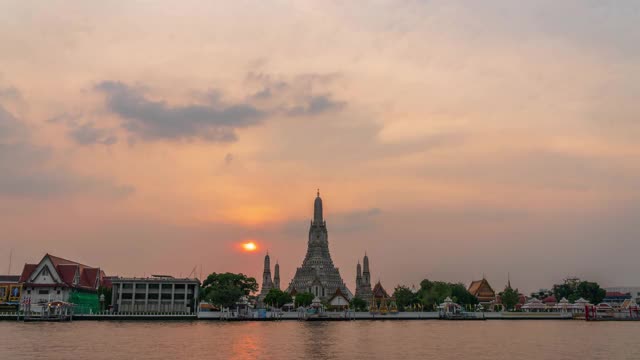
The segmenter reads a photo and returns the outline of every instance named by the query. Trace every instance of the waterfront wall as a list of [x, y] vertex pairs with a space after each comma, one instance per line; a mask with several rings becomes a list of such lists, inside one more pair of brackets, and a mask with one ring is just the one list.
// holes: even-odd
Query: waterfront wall
[[[235, 321], [264, 321], [287, 320], [304, 320], [304, 316], [296, 312], [267, 312], [264, 318], [259, 318], [256, 313], [250, 318], [240, 318], [232, 316], [227, 317], [221, 312], [201, 312], [197, 315], [173, 313], [165, 314], [146, 314], [142, 313], [122, 314], [88, 314], [74, 315], [72, 320], [145, 320], [150, 321], [161, 320], [207, 320], [222, 321], [226, 320]], [[327, 312], [327, 317], [320, 320], [386, 320], [390, 321], [397, 320], [440, 320], [439, 312], [402, 312], [397, 314], [373, 315], [367, 312], [359, 312], [346, 314], [343, 312]], [[515, 313], [488, 312], [484, 313], [473, 313], [472, 317], [463, 320], [568, 320], [574, 318], [568, 313]], [[19, 317], [14, 313], [0, 314], [0, 320], [16, 321]]]
[[[402, 312], [395, 314], [378, 315], [367, 312], [353, 312], [346, 314], [343, 312], [326, 312], [327, 320], [347, 319], [356, 320], [436, 320], [441, 318], [439, 312]], [[535, 319], [546, 320], [560, 320], [573, 319], [572, 314], [568, 313], [527, 313], [478, 312], [474, 313], [468, 313], [469, 317], [463, 320], [515, 320], [524, 319], [531, 320]], [[251, 318], [243, 318], [242, 320], [300, 320], [304, 317], [297, 312], [266, 312], [265, 317], [259, 318], [255, 312]], [[233, 316], [226, 318], [223, 312], [200, 312], [197, 319], [206, 320], [241, 320]]]

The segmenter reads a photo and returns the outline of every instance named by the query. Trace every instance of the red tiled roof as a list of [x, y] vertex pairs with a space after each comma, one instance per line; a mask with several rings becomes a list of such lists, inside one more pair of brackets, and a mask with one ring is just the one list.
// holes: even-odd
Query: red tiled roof
[[606, 292], [605, 298], [606, 297], [622, 297], [629, 296], [629, 294], [628, 293], [616, 292]]
[[112, 282], [111, 277], [107, 277], [104, 271], [101, 270], [100, 273], [100, 280], [99, 286], [102, 286], [108, 288], [112, 288]]
[[54, 266], [58, 267], [56, 266], [63, 264], [71, 264], [78, 265], [82, 267], [91, 267], [86, 265], [73, 261], [58, 257], [47, 253], [45, 256], [46, 257], [48, 256]]
[[382, 286], [379, 280], [372, 291], [374, 297], [378, 298], [382, 298], [382, 297], [386, 298], [390, 296], [388, 294]]
[[25, 264], [21, 275], [19, 281], [21, 283], [27, 282], [28, 279], [31, 274], [35, 269], [37, 266], [37, 264]]
[[557, 300], [555, 296], [551, 295], [542, 300], [543, 303], [557, 303]]
[[[81, 287], [91, 289], [96, 289], [99, 284], [99, 280], [104, 276], [104, 272], [100, 270], [100, 268], [91, 267], [83, 264], [48, 254], [46, 254], [42, 261], [48, 257], [64, 284], [71, 287]], [[25, 264], [20, 282], [28, 282], [29, 278], [38, 265], [36, 264]], [[79, 275], [78, 284], [74, 284], [75, 276], [77, 272]]]
[[72, 285], [75, 277], [76, 272], [80, 269], [79, 268], [77, 264], [58, 264], [60, 265], [56, 265], [56, 269], [62, 280], [64, 282], [70, 285]]
[[98, 284], [98, 277], [100, 274], [100, 269], [96, 268], [87, 268], [83, 270], [83, 275], [81, 278], [81, 285], [89, 287], [96, 288]]

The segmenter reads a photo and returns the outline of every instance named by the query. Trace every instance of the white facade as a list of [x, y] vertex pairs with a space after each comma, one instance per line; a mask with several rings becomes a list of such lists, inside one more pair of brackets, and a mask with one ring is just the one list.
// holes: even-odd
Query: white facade
[[23, 303], [29, 301], [31, 312], [39, 312], [43, 308], [38, 304], [45, 304], [52, 301], [69, 301], [71, 294], [75, 291], [94, 293], [96, 292], [101, 280], [101, 272], [99, 268], [94, 268], [48, 254], [47, 253], [38, 264], [26, 264], [19, 281], [23, 286], [22, 293]]
[[55, 270], [54, 264], [47, 258], [41, 261], [28, 279], [28, 283], [23, 290], [24, 296], [30, 298], [33, 311], [39, 311], [40, 307], [35, 305], [57, 300], [66, 302], [69, 297], [70, 292], [69, 288], [65, 287], [63, 281]]
[[139, 278], [122, 278], [118, 277], [112, 279], [112, 303], [115, 307], [116, 311], [120, 313], [195, 313], [200, 283], [198, 279], [178, 279], [166, 276], [161, 277]]

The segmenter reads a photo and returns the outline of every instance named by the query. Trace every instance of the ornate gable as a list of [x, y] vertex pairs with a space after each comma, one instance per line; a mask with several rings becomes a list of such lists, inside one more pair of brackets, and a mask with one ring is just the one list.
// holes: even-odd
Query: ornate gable
[[45, 256], [35, 268], [27, 277], [27, 282], [35, 284], [55, 284], [62, 283], [63, 281], [55, 266], [51, 260], [46, 256]]

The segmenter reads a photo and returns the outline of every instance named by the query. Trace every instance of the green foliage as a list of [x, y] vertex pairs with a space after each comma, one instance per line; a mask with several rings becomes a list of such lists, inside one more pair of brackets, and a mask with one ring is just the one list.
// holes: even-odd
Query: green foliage
[[533, 292], [530, 295], [530, 297], [542, 300], [549, 296], [554, 295], [554, 292], [550, 290], [544, 289], [540, 289], [539, 291]]
[[288, 303], [292, 302], [292, 297], [287, 293], [278, 289], [271, 289], [267, 294], [263, 300], [265, 304], [274, 306], [280, 309], [284, 305]]
[[446, 297], [451, 297], [452, 300], [457, 303], [464, 306], [469, 305], [474, 305], [478, 303], [478, 299], [467, 291], [466, 287], [462, 284], [457, 284], [438, 281], [431, 281], [426, 279], [421, 282], [421, 287], [417, 294], [417, 299], [421, 302], [425, 309], [434, 309], [437, 305], [442, 303]]
[[451, 288], [451, 296], [453, 301], [461, 305], [475, 305], [479, 303], [477, 298], [471, 294], [463, 284], [457, 283], [459, 284], [450, 284]]
[[300, 293], [296, 294], [295, 299], [295, 304], [296, 308], [301, 306], [306, 307], [311, 305], [314, 298], [314, 295], [308, 292], [303, 292], [305, 293]]
[[351, 308], [356, 310], [357, 311], [366, 311], [368, 310], [366, 301], [358, 297], [353, 297], [350, 302], [350, 306]]
[[104, 303], [105, 309], [109, 306], [111, 305], [112, 299], [112, 288], [108, 288], [106, 287], [100, 286], [97, 291], [98, 295], [98, 298], [100, 298], [100, 295], [104, 295]]
[[398, 285], [394, 290], [393, 296], [396, 300], [396, 304], [399, 311], [405, 311], [413, 305], [420, 302], [417, 295], [413, 293], [409, 287], [401, 285]]
[[601, 288], [598, 283], [595, 282], [581, 281], [577, 288], [577, 292], [578, 298], [582, 297], [588, 300], [593, 304], [597, 304], [602, 302], [606, 295], [606, 290]]
[[243, 274], [225, 273], [212, 273], [203, 282], [201, 290], [203, 299], [213, 304], [225, 307], [232, 307], [243, 295], [247, 295], [258, 290], [258, 286], [256, 280]]
[[603, 301], [606, 294], [606, 291], [600, 287], [597, 282], [582, 281], [576, 278], [571, 279], [566, 279], [563, 284], [557, 284], [553, 286], [553, 292], [558, 302], [562, 297], [567, 298], [570, 302], [574, 302], [581, 297], [589, 301], [593, 304], [597, 304]]
[[519, 293], [518, 289], [512, 289], [511, 287], [507, 286], [503, 292], [500, 295], [502, 303], [506, 310], [514, 310], [516, 305], [518, 304], [519, 298]]

